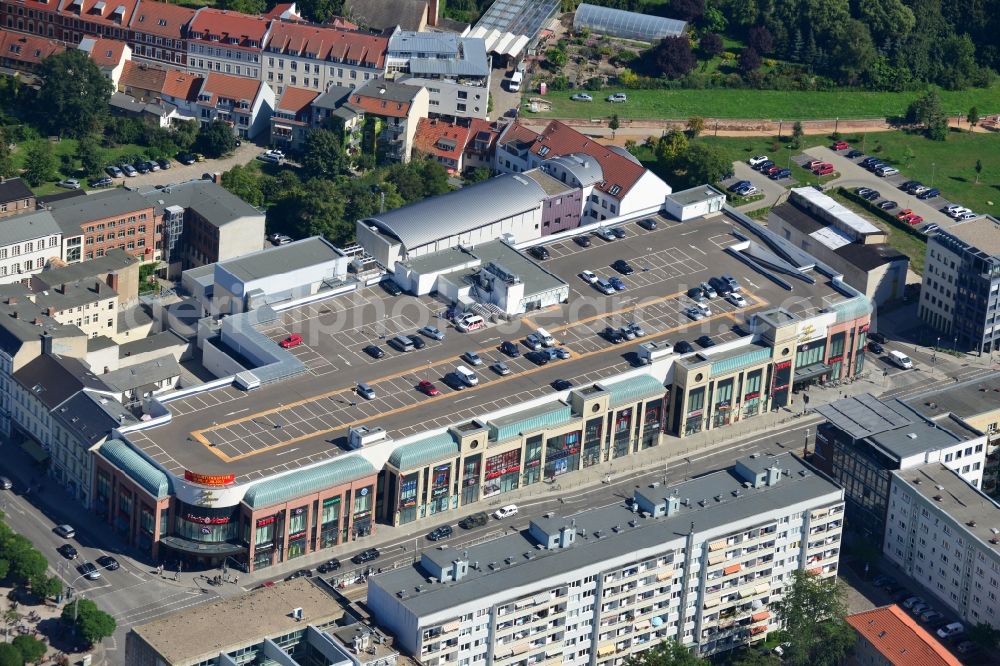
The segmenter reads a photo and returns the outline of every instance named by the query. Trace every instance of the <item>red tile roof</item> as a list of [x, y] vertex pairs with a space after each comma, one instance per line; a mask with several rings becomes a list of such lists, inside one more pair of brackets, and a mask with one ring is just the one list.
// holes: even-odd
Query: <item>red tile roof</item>
[[281, 97], [276, 106], [275, 111], [292, 114], [298, 116], [309, 109], [311, 104], [320, 93], [318, 92], [295, 87], [286, 87]]
[[5, 30], [0, 30], [0, 62], [7, 60], [24, 65], [33, 66], [40, 64], [42, 60], [49, 56], [65, 51], [66, 47], [58, 42], [43, 37], [12, 32]]
[[198, 96], [209, 95], [209, 100], [198, 100], [200, 104], [215, 106], [220, 98], [224, 98], [238, 101], [245, 100], [252, 103], [261, 88], [264, 84], [260, 81], [218, 73], [209, 73], [205, 79]]
[[325, 26], [348, 30], [356, 30], [360, 29], [360, 26], [344, 17], [338, 16], [333, 16], [326, 22]]
[[154, 67], [130, 61], [125, 64], [119, 83], [120, 91], [135, 95], [141, 91], [148, 91], [155, 96], [168, 96], [178, 99], [195, 100], [202, 83], [202, 77], [178, 70]]
[[356, 62], [364, 66], [380, 69], [384, 67], [386, 53], [388, 42], [387, 38], [366, 33], [281, 21], [272, 24], [272, 32], [267, 45], [268, 50], [295, 56], [310, 54], [319, 60], [332, 60], [338, 62]]
[[[552, 120], [539, 134], [516, 123], [505, 132], [501, 139], [502, 144], [513, 142], [525, 144], [530, 143], [529, 151], [542, 158], [548, 158], [575, 153], [583, 153], [595, 158], [601, 166], [605, 181], [595, 188], [619, 200], [624, 197], [646, 171], [645, 168], [609, 147], [589, 138], [558, 120]], [[611, 195], [610, 190], [616, 186], [621, 187], [617, 194]], [[543, 152], [545, 146], [549, 149]]]
[[[79, 16], [81, 20], [117, 25], [124, 27], [128, 26], [133, 16], [138, 0], [62, 0], [60, 4], [59, 13], [65, 16]], [[114, 20], [116, 16], [120, 16], [120, 20]], [[120, 7], [121, 11], [117, 11]]]
[[414, 97], [418, 94], [421, 88], [415, 86], [411, 86], [378, 80], [370, 82], [352, 92], [348, 99], [348, 103], [363, 110], [363, 111], [377, 116], [403, 118], [407, 117]]
[[465, 150], [474, 151], [478, 151], [476, 144], [478, 135], [483, 132], [487, 134], [482, 148], [482, 152], [488, 153], [495, 144], [500, 132], [500, 130], [498, 126], [484, 119], [471, 119], [469, 131], [469, 139]]
[[453, 160], [457, 163], [461, 161], [461, 156], [468, 142], [471, 128], [435, 119], [420, 118], [414, 138], [414, 147], [424, 153]]
[[281, 3], [276, 5], [270, 10], [262, 15], [266, 18], [275, 20], [285, 18], [285, 20], [303, 20], [296, 14], [291, 14], [287, 17], [281, 16], [295, 8], [295, 3]]
[[[198, 10], [189, 27], [189, 38], [223, 47], [235, 47], [261, 49], [264, 37], [268, 29], [269, 19], [230, 11], [204, 8]], [[208, 40], [209, 36], [219, 37], [218, 41]], [[228, 42], [230, 38], [237, 40], [236, 44]], [[195, 34], [201, 34], [201, 38], [194, 37]]]
[[847, 616], [846, 621], [855, 629], [862, 639], [872, 645], [889, 663], [900, 666], [961, 666], [960, 662], [932, 636], [895, 604]]
[[183, 29], [195, 16], [197, 10], [164, 2], [153, 2], [149, 0], [140, 0], [129, 26], [132, 31], [180, 40], [183, 36]]
[[94, 41], [93, 46], [89, 53], [90, 58], [100, 67], [115, 67], [121, 62], [125, 49], [127, 45], [123, 42], [116, 40], [103, 38], [92, 36], [87, 36]]

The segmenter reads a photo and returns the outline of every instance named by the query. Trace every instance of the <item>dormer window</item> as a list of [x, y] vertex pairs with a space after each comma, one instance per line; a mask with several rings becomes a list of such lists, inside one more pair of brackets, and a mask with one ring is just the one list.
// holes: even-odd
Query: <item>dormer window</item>
[[622, 188], [618, 185], [614, 185], [610, 188], [609, 193], [610, 195], [614, 196], [620, 193]]
[[162, 27], [165, 27], [167, 24], [167, 20], [165, 19], [159, 19], [158, 21], [158, 25]]
[[544, 146], [540, 148], [538, 153], [540, 157], [544, 157], [550, 152], [550, 148], [548, 146]]
[[143, 23], [145, 18], [145, 16], [144, 15], [140, 15], [138, 18], [137, 23]]
[[90, 9], [88, 13], [93, 15], [102, 16], [106, 6], [104, 2], [99, 1]]
[[239, 44], [239, 39], [234, 37], [230, 37], [229, 39], [228, 37], [227, 43], [235, 45]]

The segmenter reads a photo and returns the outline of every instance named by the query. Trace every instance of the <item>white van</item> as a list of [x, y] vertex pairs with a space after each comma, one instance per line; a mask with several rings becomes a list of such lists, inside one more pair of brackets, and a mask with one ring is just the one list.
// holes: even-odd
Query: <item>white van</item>
[[465, 332], [469, 332], [483, 328], [485, 325], [485, 320], [480, 316], [474, 315], [464, 317], [457, 322], [456, 327], [459, 331]]
[[535, 332], [536, 337], [538, 338], [545, 347], [551, 347], [555, 345], [555, 340], [546, 330], [542, 328], [538, 328]]
[[889, 351], [889, 358], [894, 364], [903, 369], [909, 369], [913, 368], [913, 364], [910, 358], [901, 352], [897, 351]]
[[511, 92], [519, 92], [523, 79], [523, 73], [519, 70], [515, 70], [508, 84], [508, 90]]
[[498, 508], [493, 514], [494, 518], [500, 520], [511, 517], [518, 513], [518, 507], [513, 504]]
[[463, 365], [458, 365], [455, 370], [455, 374], [467, 385], [471, 387], [478, 385], [478, 376], [471, 370]]

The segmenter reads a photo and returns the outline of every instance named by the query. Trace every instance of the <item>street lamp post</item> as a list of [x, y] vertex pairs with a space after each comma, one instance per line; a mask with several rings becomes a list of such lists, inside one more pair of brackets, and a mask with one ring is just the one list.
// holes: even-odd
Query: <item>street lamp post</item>
[[933, 189], [936, 173], [936, 163], [932, 161], [932, 176], [930, 185]]

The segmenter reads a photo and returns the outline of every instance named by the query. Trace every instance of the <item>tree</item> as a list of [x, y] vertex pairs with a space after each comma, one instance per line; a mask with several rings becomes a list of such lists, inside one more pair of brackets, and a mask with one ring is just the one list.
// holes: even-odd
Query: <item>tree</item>
[[632, 656], [625, 661], [625, 666], [708, 666], [709, 662], [695, 656], [686, 648], [678, 642], [671, 640], [666, 640], [649, 650]]
[[53, 598], [59, 596], [63, 591], [63, 583], [57, 576], [47, 576], [43, 575], [32, 579], [30, 582], [32, 593], [40, 599]]
[[760, 54], [767, 54], [772, 52], [774, 48], [773, 43], [773, 37], [767, 27], [763, 25], [756, 25], [750, 28], [748, 36], [748, 45]]
[[620, 127], [620, 120], [618, 114], [614, 112], [609, 120], [609, 128], [612, 132], [612, 138], [614, 139], [616, 132]]
[[900, 0], [868, 0], [857, 3], [858, 17], [869, 29], [874, 39], [881, 45], [888, 36], [898, 40], [905, 38], [915, 27], [916, 21], [913, 11]]
[[340, 14], [343, 8], [343, 4], [342, 0], [303, 0], [297, 4], [304, 17], [317, 23], [325, 23], [334, 15]]
[[725, 15], [718, 7], [710, 6], [706, 8], [702, 23], [703, 28], [710, 33], [720, 33], [724, 32], [728, 26], [728, 21]]
[[703, 117], [699, 116], [691, 116], [687, 121], [686, 128], [689, 138], [693, 139], [698, 137], [704, 130], [705, 126], [705, 121]]
[[347, 158], [342, 142], [336, 133], [328, 130], [316, 129], [308, 133], [303, 151], [302, 166], [304, 173], [311, 177], [332, 178], [347, 171]]
[[762, 60], [758, 52], [753, 47], [748, 47], [741, 50], [738, 62], [740, 70], [744, 75], [748, 75], [759, 70], [762, 64]]
[[980, 184], [980, 178], [983, 167], [981, 160], [977, 159], [975, 164], [976, 178], [976, 184]]
[[480, 166], [474, 169], [467, 174], [464, 178], [465, 184], [472, 184], [488, 180], [492, 175], [489, 168]]
[[102, 171], [105, 166], [105, 154], [101, 147], [98, 137], [92, 134], [88, 134], [79, 139], [75, 156], [80, 162], [85, 176], [90, 177], [97, 177]]
[[78, 49], [68, 49], [64, 52], [45, 58], [38, 72], [42, 81], [33, 110], [39, 117], [45, 129], [54, 135], [83, 136], [103, 129], [109, 111], [109, 102], [112, 92], [112, 84], [85, 52]]
[[711, 32], [703, 35], [699, 41], [699, 49], [705, 57], [710, 58], [721, 54], [724, 50], [724, 42], [721, 36], [715, 32]]
[[907, 111], [906, 117], [907, 123], [924, 125], [926, 137], [936, 140], [943, 140], [947, 137], [948, 127], [947, 117], [943, 109], [939, 95], [935, 90], [931, 90], [910, 104]]
[[650, 73], [657, 76], [661, 75], [669, 79], [676, 80], [688, 74], [696, 66], [696, 61], [692, 51], [690, 42], [687, 37], [682, 35], [678, 37], [669, 37], [660, 41], [649, 51]]
[[971, 130], [980, 122], [980, 117], [977, 106], [974, 106], [969, 109], [967, 116], [967, 120], [969, 124]]
[[985, 650], [993, 650], [1000, 641], [1000, 631], [985, 623], [980, 622], [968, 629], [968, 639], [972, 641]]
[[795, 121], [793, 125], [792, 134], [792, 139], [790, 147], [797, 150], [800, 147], [804, 132], [802, 124], [800, 121]]
[[21, 635], [14, 638], [11, 643], [13, 647], [17, 649], [25, 663], [34, 663], [40, 661], [42, 657], [46, 654], [47, 646], [45, 642], [28, 635]]
[[196, 143], [200, 151], [210, 158], [218, 158], [232, 152], [235, 148], [235, 138], [231, 128], [226, 122], [215, 120], [210, 123], [202, 126], [199, 131]]
[[257, 15], [262, 14], [266, 11], [267, 7], [265, 0], [226, 0], [223, 7], [227, 10], [252, 15]]
[[730, 662], [729, 666], [781, 666], [781, 661], [779, 657], [770, 652], [763, 654], [757, 649], [749, 647], [745, 649]]
[[567, 63], [567, 55], [565, 50], [557, 47], [549, 48], [545, 53], [545, 58], [552, 69], [560, 69]]
[[671, 129], [662, 135], [657, 142], [654, 152], [658, 161], [665, 167], [670, 167], [687, 151], [688, 145], [688, 140], [685, 134], [675, 129]]
[[269, 226], [290, 232], [297, 237], [323, 236], [335, 244], [341, 245], [347, 244], [354, 236], [354, 223], [345, 219], [345, 199], [337, 185], [332, 181], [313, 178], [268, 210]]
[[2, 126], [0, 128], [0, 177], [5, 178], [14, 176], [17, 172], [10, 149], [10, 143]]
[[94, 602], [88, 599], [77, 598], [73, 601], [65, 605], [61, 615], [61, 620], [76, 633], [79, 638], [91, 645], [114, 634], [117, 626], [113, 617], [98, 608]]
[[57, 176], [57, 161], [52, 151], [51, 144], [46, 140], [37, 140], [29, 145], [25, 154], [23, 177], [30, 186], [36, 187], [46, 182], [55, 180]]
[[701, 18], [705, 13], [705, 0], [672, 0], [670, 4], [671, 15], [688, 22], [694, 22]]
[[719, 147], [702, 143], [693, 143], [688, 147], [683, 156], [684, 167], [687, 173], [688, 182], [693, 186], [700, 184], [719, 182], [728, 173], [732, 170], [732, 164]]
[[0, 643], [0, 666], [23, 666], [24, 662], [22, 654], [13, 644], [5, 643]]
[[835, 666], [841, 663], [855, 642], [854, 632], [844, 619], [847, 613], [846, 592], [843, 585], [835, 578], [821, 578], [817, 575], [798, 570], [792, 573], [793, 580], [789, 590], [780, 601], [772, 603], [772, 608], [784, 624], [790, 646], [783, 661], [792, 666]]
[[256, 208], [264, 204], [264, 194], [261, 184], [261, 176], [258, 170], [250, 166], [235, 165], [232, 169], [223, 173], [221, 177], [221, 185], [227, 190]]
[[181, 150], [190, 150], [195, 143], [197, 139], [200, 127], [200, 123], [196, 120], [175, 120], [171, 122], [171, 127], [174, 134], [173, 140]]

